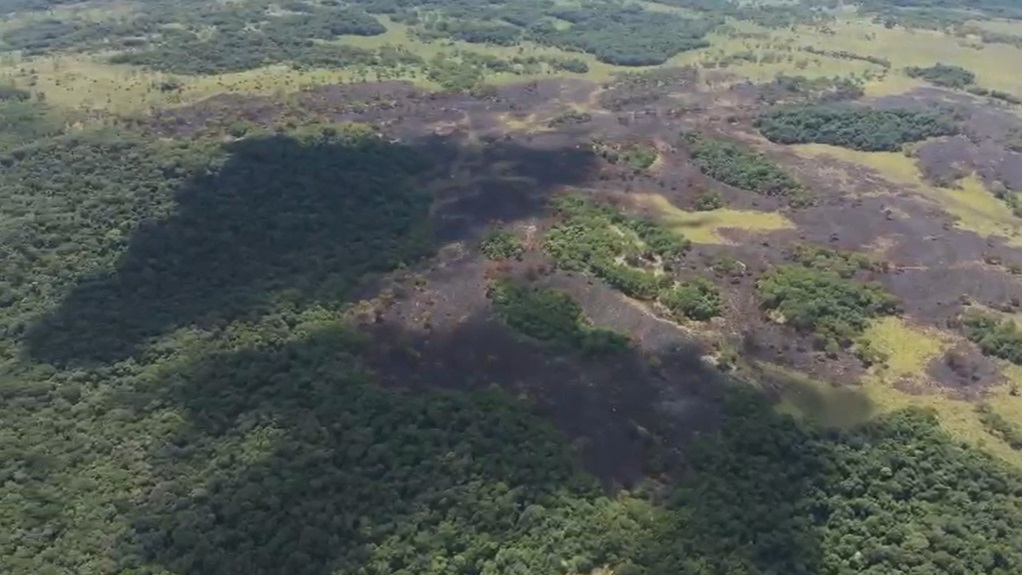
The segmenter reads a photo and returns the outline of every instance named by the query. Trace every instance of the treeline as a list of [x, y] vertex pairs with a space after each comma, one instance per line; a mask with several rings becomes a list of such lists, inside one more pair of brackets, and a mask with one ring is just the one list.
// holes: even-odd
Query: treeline
[[775, 108], [761, 114], [757, 120], [757, 127], [764, 136], [773, 142], [785, 144], [816, 143], [828, 144], [866, 151], [897, 151], [904, 144], [923, 140], [932, 137], [953, 135], [959, 132], [953, 120], [937, 112], [896, 109], [882, 110], [864, 107], [831, 105], [795, 105]]
[[732, 186], [768, 196], [776, 196], [786, 198], [792, 206], [806, 206], [812, 201], [807, 190], [778, 165], [763, 155], [752, 150], [745, 146], [723, 139], [707, 137], [697, 132], [682, 133], [681, 140], [696, 166], [707, 176]]
[[[410, 27], [413, 35], [425, 40], [447, 39], [509, 47], [528, 41], [572, 51], [590, 53], [603, 62], [627, 66], [660, 64], [680, 52], [708, 46], [705, 36], [721, 22], [713, 18], [691, 19], [674, 14], [654, 13], [639, 6], [601, 0], [588, 4], [584, 10], [559, 6], [543, 0], [517, 0], [504, 4], [474, 4], [457, 0], [416, 3], [365, 1], [348, 4], [289, 2], [285, 13], [269, 15], [275, 8], [268, 0], [247, 0], [227, 6], [187, 2], [183, 5], [161, 0], [147, 4], [147, 11], [97, 23], [83, 20], [42, 19], [6, 31], [2, 39], [13, 48], [36, 54], [62, 50], [121, 50], [113, 62], [142, 65], [173, 73], [210, 74], [241, 71], [271, 64], [290, 63], [301, 66], [339, 67], [373, 63], [366, 50], [328, 43], [344, 35], [376, 36], [387, 31], [375, 14], [383, 14]], [[580, 72], [582, 60], [565, 59], [565, 71]]]
[[862, 55], [843, 50], [836, 51], [816, 48], [811, 46], [805, 46], [800, 49], [808, 53], [839, 59], [865, 62], [877, 65], [888, 70], [891, 66], [890, 59], [866, 55]]

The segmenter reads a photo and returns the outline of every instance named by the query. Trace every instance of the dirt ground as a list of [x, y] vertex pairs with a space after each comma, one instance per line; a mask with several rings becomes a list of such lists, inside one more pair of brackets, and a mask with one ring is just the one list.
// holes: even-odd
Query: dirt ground
[[[1022, 284], [1002, 266], [982, 263], [994, 252], [1002, 262], [1022, 264], [1022, 249], [954, 227], [950, 216], [863, 167], [834, 160], [806, 159], [758, 137], [751, 122], [763, 104], [754, 85], [706, 93], [680, 76], [676, 85], [661, 85], [612, 110], [601, 106], [609, 90], [620, 101], [622, 87], [554, 80], [497, 88], [483, 95], [429, 94], [399, 82], [334, 86], [297, 94], [288, 102], [221, 96], [190, 107], [160, 112], [148, 127], [160, 135], [179, 137], [223, 130], [239, 119], [270, 129], [310, 118], [370, 124], [386, 137], [435, 150], [436, 169], [427, 185], [435, 195], [434, 228], [444, 248], [434, 261], [396, 276], [365, 297], [363, 324], [376, 343], [369, 362], [387, 384], [411, 388], [437, 385], [459, 389], [498, 386], [530, 398], [566, 432], [594, 471], [613, 484], [628, 486], [642, 475], [642, 462], [650, 449], [669, 449], [675, 456], [688, 437], [714, 426], [721, 374], [704, 359], [722, 342], [755, 359], [777, 363], [825, 380], [856, 384], [865, 368], [847, 352], [831, 358], [814, 349], [811, 340], [765, 318], [754, 293], [757, 275], [786, 259], [786, 250], [798, 241], [867, 251], [890, 263], [890, 272], [867, 274], [862, 279], [877, 280], [903, 301], [904, 315], [920, 325], [944, 328], [959, 314], [966, 299], [996, 308], [1022, 299]], [[544, 208], [549, 195], [565, 189], [611, 197], [626, 205], [631, 194], [660, 194], [677, 207], [688, 210], [701, 192], [716, 188], [734, 209], [784, 212], [797, 229], [765, 233], [729, 231], [730, 245], [697, 245], [687, 256], [678, 276], [704, 272], [708, 259], [725, 252], [746, 264], [746, 276], [715, 279], [729, 304], [726, 316], [707, 325], [682, 326], [586, 277], [556, 271], [538, 250], [539, 237], [548, 222]], [[496, 271], [475, 249], [481, 232], [495, 221], [511, 225], [534, 249], [504, 270], [571, 292], [594, 323], [633, 335], [635, 352], [595, 361], [553, 352], [508, 332], [492, 315], [486, 295], [487, 281]], [[937, 90], [924, 90], [875, 102], [881, 106], [953, 105], [962, 112], [967, 129], [963, 136], [925, 144], [918, 149], [919, 169], [932, 181], [952, 181], [974, 172], [987, 182], [1022, 190], [1022, 156], [1005, 148], [1021, 120], [1006, 110], [979, 106], [974, 99]], [[819, 199], [814, 207], [792, 210], [773, 200], [720, 184], [700, 174], [677, 145], [680, 131], [694, 128], [746, 141], [791, 170]], [[929, 377], [972, 398], [998, 379], [995, 365], [965, 343], [931, 365]], [[593, 155], [590, 144], [594, 137], [606, 142], [642, 142], [658, 149], [658, 161], [647, 171], [608, 163]]]

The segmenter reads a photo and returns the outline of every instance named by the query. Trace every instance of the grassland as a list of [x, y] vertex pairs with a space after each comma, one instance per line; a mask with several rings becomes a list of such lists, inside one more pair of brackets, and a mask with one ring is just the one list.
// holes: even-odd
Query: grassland
[[820, 144], [790, 146], [796, 153], [806, 158], [830, 157], [872, 170], [884, 181], [901, 189], [913, 192], [926, 201], [932, 202], [945, 212], [957, 218], [956, 227], [985, 236], [997, 236], [1005, 238], [1011, 245], [1022, 246], [1022, 238], [1019, 234], [1019, 221], [1007, 206], [988, 191], [978, 177], [973, 175], [960, 180], [955, 187], [937, 187], [925, 181], [914, 159], [898, 152], [862, 152], [840, 147]]
[[657, 194], [640, 194], [633, 197], [640, 206], [652, 211], [661, 222], [696, 243], [728, 245], [734, 242], [724, 234], [727, 229], [756, 234], [793, 229], [795, 224], [779, 212], [762, 212], [747, 210], [721, 209], [710, 211], [685, 211], [673, 205], [664, 196]]

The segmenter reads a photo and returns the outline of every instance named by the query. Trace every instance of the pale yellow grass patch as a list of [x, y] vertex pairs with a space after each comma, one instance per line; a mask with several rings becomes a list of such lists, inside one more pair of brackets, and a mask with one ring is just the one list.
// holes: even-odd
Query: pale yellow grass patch
[[692, 212], [683, 210], [675, 206], [660, 194], [636, 194], [631, 197], [640, 205], [654, 212], [660, 221], [674, 231], [684, 236], [695, 243], [710, 244], [728, 244], [733, 243], [721, 233], [729, 229], [758, 233], [763, 233], [783, 230], [794, 229], [795, 225], [781, 213], [723, 209], [704, 212]]

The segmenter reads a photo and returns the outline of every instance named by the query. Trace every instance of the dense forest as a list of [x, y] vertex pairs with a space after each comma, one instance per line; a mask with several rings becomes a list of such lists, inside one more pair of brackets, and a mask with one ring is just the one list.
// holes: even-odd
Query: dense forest
[[766, 112], [758, 118], [757, 125], [761, 133], [771, 141], [784, 144], [807, 143], [821, 143], [868, 151], [897, 151], [904, 144], [920, 141], [932, 137], [957, 134], [958, 129], [953, 120], [945, 115], [937, 112], [894, 109], [883, 110], [854, 106], [816, 105], [781, 106]]

